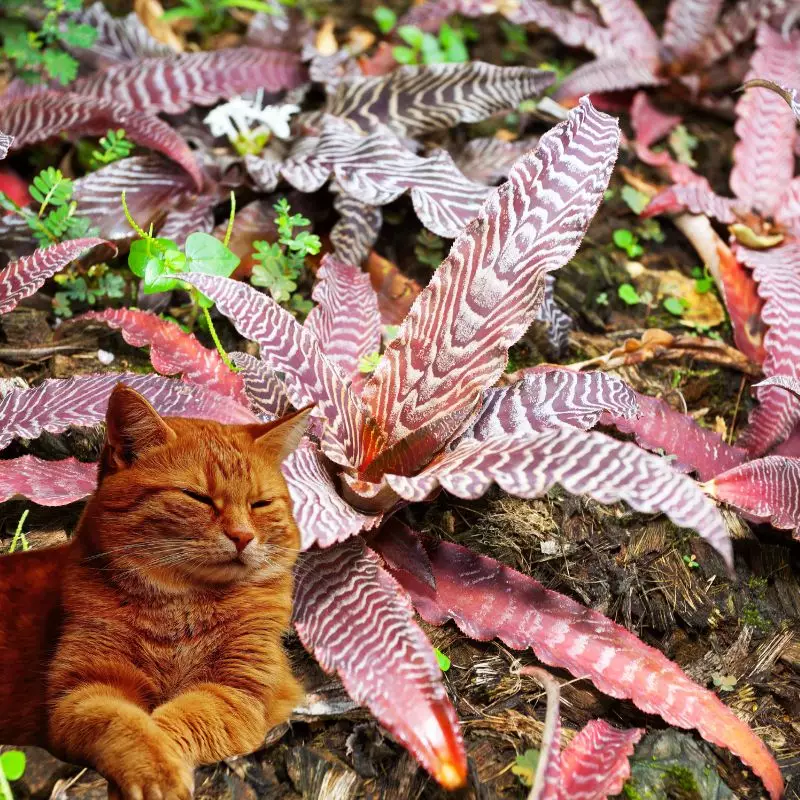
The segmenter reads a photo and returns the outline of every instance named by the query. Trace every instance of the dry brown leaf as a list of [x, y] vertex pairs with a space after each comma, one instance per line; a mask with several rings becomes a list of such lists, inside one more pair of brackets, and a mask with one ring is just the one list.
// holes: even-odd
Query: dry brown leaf
[[348, 31], [348, 49], [352, 55], [358, 55], [365, 52], [375, 43], [376, 39], [375, 35], [370, 31], [362, 26], [357, 25]]
[[168, 23], [162, 19], [164, 9], [158, 0], [134, 0], [134, 11], [148, 31], [155, 39], [171, 47], [177, 52], [183, 52], [185, 48], [185, 41], [176, 34]]

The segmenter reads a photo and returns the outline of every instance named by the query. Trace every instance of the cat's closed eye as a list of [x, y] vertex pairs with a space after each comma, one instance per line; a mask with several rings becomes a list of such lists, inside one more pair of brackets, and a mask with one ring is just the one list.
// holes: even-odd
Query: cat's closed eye
[[251, 503], [250, 505], [251, 509], [265, 508], [273, 504], [273, 500], [269, 499], [263, 499]]
[[214, 507], [214, 503], [211, 497], [198, 493], [192, 491], [187, 489], [181, 489], [182, 493], [188, 497], [198, 502], [213, 508]]

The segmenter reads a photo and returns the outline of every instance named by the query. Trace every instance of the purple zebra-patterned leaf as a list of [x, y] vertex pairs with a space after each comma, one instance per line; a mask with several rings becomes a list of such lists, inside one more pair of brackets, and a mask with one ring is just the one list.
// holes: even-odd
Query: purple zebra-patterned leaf
[[549, 347], [554, 355], [560, 356], [568, 344], [569, 334], [573, 327], [573, 319], [561, 309], [556, 302], [554, 294], [555, 277], [548, 273], [545, 277], [545, 286], [541, 304], [537, 312], [537, 321], [542, 322], [546, 327], [547, 338]]
[[661, 192], [653, 198], [641, 214], [645, 218], [667, 213], [682, 213], [687, 211], [693, 214], [703, 214], [726, 224], [731, 224], [737, 221], [737, 206], [742, 204], [738, 201], [720, 196], [713, 192], [709, 183], [705, 178], [699, 178], [689, 183], [676, 184]]
[[768, 386], [776, 386], [784, 389], [794, 394], [795, 396], [800, 397], [800, 379], [786, 375], [777, 375], [764, 379], [753, 387]]
[[470, 139], [454, 157], [455, 165], [469, 180], [492, 186], [498, 181], [507, 177], [510, 167], [527, 151], [535, 149], [539, 138], [533, 137], [509, 141], [493, 137]]
[[768, 521], [776, 528], [794, 530], [796, 538], [800, 538], [800, 458], [771, 455], [742, 464], [717, 476], [705, 485], [711, 496], [763, 521]]
[[5, 159], [7, 155], [9, 149], [13, 143], [14, 137], [6, 134], [0, 131], [0, 160]]
[[361, 359], [380, 350], [382, 329], [376, 294], [372, 287], [369, 276], [356, 267], [327, 255], [323, 257], [312, 296], [317, 305], [308, 315], [304, 325], [316, 338], [326, 357], [339, 366], [343, 373], [354, 382], [361, 377], [359, 366]]
[[683, 471], [696, 470], [701, 480], [706, 480], [721, 472], [744, 462], [748, 455], [744, 449], [726, 444], [720, 435], [702, 427], [689, 415], [677, 412], [662, 399], [637, 394], [638, 415], [629, 419], [619, 418], [612, 412], [600, 418], [602, 423], [615, 425], [622, 432], [633, 433], [638, 444], [647, 449], [655, 451], [661, 450], [669, 456], [678, 457], [672, 466]]
[[663, 512], [677, 526], [694, 529], [722, 555], [728, 567], [733, 568], [732, 548], [723, 519], [693, 481], [672, 469], [667, 461], [626, 442], [621, 442], [599, 433], [589, 433], [570, 427], [557, 427], [511, 435], [491, 436], [482, 441], [466, 439], [437, 459], [415, 476], [386, 475], [386, 481], [396, 493], [409, 501], [422, 501], [438, 486], [463, 499], [473, 499], [481, 496], [494, 481], [509, 494], [525, 498], [540, 497], [557, 483], [573, 494], [584, 494], [606, 504], [624, 500], [637, 511], [648, 513]]
[[[796, 137], [796, 124], [792, 113], [782, 98], [768, 89], [753, 88], [746, 90], [736, 105], [737, 120], [735, 130], [739, 140], [733, 150], [734, 165], [730, 177], [731, 190], [737, 197], [763, 214], [780, 216], [778, 202], [794, 175], [794, 145]], [[756, 35], [756, 50], [752, 58], [747, 79], [765, 78], [783, 85], [799, 85], [800, 81], [797, 56], [800, 45], [800, 31], [794, 31], [787, 40], [778, 32], [762, 23]]]
[[699, 66], [708, 66], [724, 58], [738, 46], [748, 40], [760, 24], [767, 21], [788, 6], [787, 0], [740, 0], [724, 14], [712, 33], [702, 44], [694, 56], [693, 61]]
[[349, 538], [363, 530], [369, 530], [380, 524], [383, 517], [379, 514], [365, 514], [356, 510], [340, 497], [329, 473], [322, 464], [315, 446], [305, 439], [298, 448], [283, 462], [282, 469], [292, 500], [295, 521], [301, 534], [301, 550], [307, 550], [315, 545], [325, 548]]
[[337, 672], [351, 697], [357, 702], [366, 705], [382, 724], [400, 740], [444, 787], [453, 789], [464, 785], [467, 769], [465, 753], [456, 715], [442, 684], [441, 673], [432, 648], [422, 631], [413, 620], [413, 610], [407, 596], [395, 579], [383, 569], [377, 556], [357, 537], [336, 547], [304, 554], [297, 566], [294, 605], [294, 623], [301, 641], [327, 672]]
[[252, 47], [237, 47], [229, 49], [188, 53], [141, 59], [133, 63], [113, 66], [76, 81], [71, 86], [71, 91], [141, 112], [178, 114], [186, 111], [193, 105], [207, 106], [251, 90], [262, 89], [270, 93], [299, 86], [305, 79], [304, 70], [296, 53], [282, 50], [268, 50]]
[[770, 80], [757, 78], [754, 78], [746, 81], [743, 85], [743, 89], [755, 88], [759, 87], [768, 89], [778, 94], [788, 104], [791, 109], [796, 121], [800, 121], [800, 90], [782, 85]]
[[86, 238], [72, 240], [42, 249], [38, 249], [31, 255], [12, 262], [0, 273], [0, 315], [12, 311], [20, 301], [33, 294], [51, 277], [70, 263], [102, 245], [107, 246], [115, 251], [114, 245], [100, 238]]
[[94, 492], [97, 481], [97, 464], [80, 462], [73, 458], [57, 461], [44, 461], [33, 456], [27, 455], [18, 458], [0, 461], [0, 504], [16, 496], [23, 497], [39, 505], [48, 506], [57, 506], [66, 505], [80, 500]]
[[623, 786], [630, 776], [629, 757], [633, 754], [635, 746], [644, 734], [644, 728], [618, 729], [601, 720], [592, 720], [576, 735], [561, 755], [562, 779], [560, 797], [564, 800], [605, 800], [622, 792]]
[[75, 318], [75, 322], [82, 320], [99, 322], [121, 332], [124, 340], [134, 347], [150, 346], [150, 358], [155, 370], [164, 375], [181, 374], [187, 383], [204, 386], [219, 394], [228, 396], [247, 407], [247, 402], [242, 378], [225, 365], [217, 350], [204, 347], [193, 334], [185, 332], [176, 324], [149, 312], [135, 309], [122, 308], [86, 313]]
[[438, 235], [450, 238], [457, 236], [469, 221], [475, 217], [490, 191], [486, 186], [470, 181], [459, 171], [446, 151], [440, 150], [428, 157], [417, 156], [405, 147], [388, 129], [381, 127], [364, 137], [334, 118], [327, 117], [317, 147], [311, 152], [289, 157], [279, 170], [287, 181], [302, 192], [313, 192], [320, 188], [332, 173], [336, 178], [337, 188], [361, 202], [375, 206], [386, 205], [409, 191], [416, 214], [425, 227]]
[[103, 3], [99, 1], [73, 16], [74, 22], [89, 25], [97, 31], [97, 37], [90, 47], [72, 48], [71, 52], [84, 63], [88, 64], [95, 68], [100, 68], [112, 65], [137, 61], [142, 58], [157, 56], [173, 55], [175, 51], [169, 46], [155, 39], [149, 32], [136, 13], [132, 12], [123, 17], [113, 17], [106, 9]]
[[380, 208], [361, 201], [349, 195], [340, 192], [334, 197], [333, 205], [340, 217], [330, 232], [330, 240], [335, 252], [336, 257], [347, 263], [361, 265], [369, 255], [379, 236], [383, 221], [383, 216]]
[[507, 387], [488, 389], [484, 394], [482, 407], [468, 435], [480, 441], [496, 436], [512, 436], [539, 431], [546, 427], [568, 425], [587, 430], [597, 425], [605, 413], [619, 420], [635, 420], [638, 413], [637, 395], [624, 381], [603, 372], [580, 372], [566, 368], [545, 366], [526, 369], [518, 381]]
[[648, 65], [641, 61], [620, 55], [595, 60], [576, 68], [560, 85], [554, 95], [558, 100], [569, 101], [587, 94], [621, 91], [644, 86], [657, 86], [663, 82]]
[[151, 222], [158, 222], [165, 209], [169, 209], [177, 199], [193, 190], [193, 183], [186, 171], [174, 163], [160, 156], [153, 155], [125, 158], [107, 165], [74, 181], [73, 197], [78, 203], [81, 216], [88, 218], [99, 231], [99, 235], [114, 241], [132, 240], [136, 235], [126, 219], [121, 201], [121, 193], [125, 191], [127, 205], [132, 216], [142, 228], [147, 229]]
[[672, 0], [667, 7], [667, 14], [662, 37], [663, 46], [669, 55], [665, 60], [669, 63], [692, 58], [707, 37], [711, 35], [723, 4], [723, 0]]
[[248, 285], [230, 279], [198, 273], [177, 275], [214, 300], [220, 312], [229, 317], [241, 335], [259, 343], [261, 357], [273, 370], [282, 373], [287, 394], [294, 407], [301, 408], [315, 403], [327, 422], [324, 450], [332, 460], [343, 465], [359, 464], [372, 456], [382, 443], [382, 434], [346, 381], [339, 368], [324, 355], [314, 335], [299, 324], [289, 312], [282, 308], [271, 298]]
[[772, 451], [772, 455], [779, 455], [794, 458], [800, 458], [800, 426], [798, 426], [787, 439], [780, 444]]
[[525, 67], [502, 67], [478, 61], [472, 62], [399, 67], [386, 76], [372, 77], [344, 78], [328, 98], [325, 111], [367, 132], [380, 124], [385, 124], [399, 136], [413, 138], [438, 130], [447, 130], [462, 122], [478, 122], [502, 111], [515, 108], [524, 100], [535, 98], [556, 80], [554, 73]]
[[8, 131], [15, 137], [11, 149], [20, 149], [63, 133], [74, 135], [105, 135], [109, 129], [125, 129], [126, 137], [137, 144], [162, 153], [185, 169], [198, 188], [202, 186], [203, 178], [193, 154], [187, 143], [170, 125], [154, 116], [135, 112], [115, 101], [107, 102], [95, 98], [69, 93], [49, 92], [38, 96], [16, 100], [0, 107], [0, 129]]
[[707, 741], [731, 750], [760, 776], [773, 800], [783, 797], [783, 782], [778, 765], [760, 739], [711, 692], [693, 683], [676, 664], [613, 621], [563, 595], [548, 590], [534, 580], [487, 557], [478, 556], [460, 545], [423, 539], [436, 583], [435, 590], [422, 578], [400, 571], [392, 572], [409, 593], [418, 613], [428, 622], [439, 626], [451, 618], [465, 635], [484, 642], [496, 637], [513, 649], [531, 649], [544, 664], [566, 669], [578, 678], [589, 678], [598, 689], [616, 698], [629, 698], [643, 711], [660, 715], [669, 724], [688, 729], [696, 728]]
[[250, 424], [259, 420], [243, 406], [204, 387], [191, 385], [181, 381], [156, 375], [144, 375], [129, 373], [106, 373], [62, 379], [47, 380], [34, 388], [14, 389], [0, 399], [0, 450], [6, 447], [16, 438], [36, 439], [43, 431], [58, 434], [71, 425], [93, 426], [103, 422], [110, 393], [118, 383], [123, 382], [143, 395], [161, 415], [191, 417], [211, 420], [228, 424]]
[[456, 240], [449, 255], [420, 294], [364, 391], [364, 399], [392, 445], [424, 427], [435, 426], [445, 418], [460, 415], [465, 420], [475, 407], [485, 389], [493, 385], [505, 367], [508, 349], [527, 329], [535, 317], [543, 295], [545, 274], [565, 264], [575, 253], [606, 188], [617, 153], [619, 131], [615, 120], [594, 110], [587, 99], [565, 121], [541, 137], [537, 150], [522, 157], [512, 169], [508, 181], [492, 193], [478, 216]]
[[244, 385], [244, 389], [251, 408], [264, 422], [284, 416], [292, 409], [292, 405], [287, 395], [284, 384], [264, 362], [246, 353], [234, 352], [229, 354], [231, 361], [237, 368]]
[[[796, 324], [800, 311], [800, 244], [793, 242], [769, 250], [759, 251], [738, 247], [735, 253], [741, 262], [752, 268], [759, 296], [764, 300], [762, 320], [768, 326], [764, 339], [765, 358], [763, 368], [766, 378], [781, 375], [800, 379], [800, 327]], [[767, 385], [755, 389], [759, 404], [750, 414], [748, 427], [737, 442], [748, 449], [752, 456], [761, 456], [789, 435], [800, 421], [800, 399], [780, 387]]]
[[638, 61], [652, 69], [656, 69], [660, 61], [660, 43], [657, 35], [639, 6], [634, 0], [593, 0], [604, 22], [610, 31], [617, 53], [620, 49], [628, 59]]
[[180, 247], [184, 246], [187, 238], [190, 234], [196, 232], [211, 233], [214, 228], [214, 209], [218, 201], [215, 192], [192, 196], [188, 195], [180, 199], [174, 208], [169, 211], [165, 222], [158, 232], [158, 236], [173, 241]]

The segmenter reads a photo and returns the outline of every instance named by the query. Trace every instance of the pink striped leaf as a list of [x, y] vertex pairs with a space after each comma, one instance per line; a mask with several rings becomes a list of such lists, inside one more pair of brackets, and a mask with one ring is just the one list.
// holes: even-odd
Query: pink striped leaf
[[121, 193], [125, 191], [127, 204], [132, 217], [146, 230], [152, 222], [158, 223], [165, 209], [169, 209], [181, 197], [193, 191], [193, 183], [188, 174], [175, 163], [156, 155], [125, 158], [107, 165], [74, 181], [74, 199], [78, 202], [81, 216], [86, 216], [99, 231], [99, 235], [114, 241], [132, 240], [136, 235], [127, 221], [121, 204]]
[[438, 485], [461, 499], [479, 498], [494, 482], [510, 494], [525, 498], [541, 497], [556, 483], [574, 494], [585, 494], [605, 504], [623, 500], [638, 511], [648, 513], [664, 512], [677, 526], [694, 529], [721, 554], [730, 569], [733, 563], [732, 548], [723, 519], [693, 481], [672, 469], [667, 461], [626, 442], [621, 442], [599, 433], [584, 432], [571, 427], [555, 427], [514, 435], [491, 436], [482, 441], [465, 439], [413, 477], [387, 474], [386, 480], [395, 492], [409, 501], [424, 501]]
[[800, 458], [771, 455], [742, 464], [717, 476], [706, 484], [706, 488], [711, 496], [736, 508], [762, 521], [767, 521], [777, 528], [794, 530], [796, 538], [800, 538]]
[[588, 94], [622, 91], [642, 87], [656, 86], [664, 82], [646, 63], [624, 56], [618, 55], [594, 60], [577, 68], [561, 83], [554, 95], [558, 100], [570, 101]]
[[766, 22], [789, 6], [788, 0], [739, 0], [734, 6], [724, 13], [719, 23], [698, 49], [693, 60], [700, 67], [708, 66], [722, 59], [750, 38], [759, 25]]
[[[407, 571], [392, 572], [410, 595], [416, 609], [425, 621], [438, 626], [451, 619], [465, 635], [484, 642], [497, 637], [512, 649], [531, 649], [544, 664], [565, 669], [578, 678], [588, 678], [598, 689], [614, 697], [631, 699], [640, 710], [661, 716], [669, 724], [688, 729], [696, 728], [708, 742], [730, 749], [762, 779], [772, 799], [783, 797], [783, 782], [779, 768], [771, 754], [749, 727], [726, 707], [715, 694], [695, 684], [676, 664], [623, 628], [602, 615], [489, 558], [479, 556], [456, 544], [423, 539], [435, 581], [435, 589], [420, 576], [411, 577]], [[406, 569], [414, 570], [412, 561]]]
[[225, 99], [256, 89], [274, 92], [297, 87], [306, 79], [298, 54], [282, 50], [269, 50], [253, 47], [237, 47], [228, 49], [176, 54], [168, 56], [141, 59], [134, 62], [112, 66], [76, 81], [70, 86], [73, 92], [141, 112], [178, 114], [186, 111], [194, 105], [208, 106]]
[[782, 442], [772, 451], [772, 455], [779, 455], [794, 458], [800, 458], [800, 426], [797, 426], [787, 439]]
[[597, 425], [605, 413], [621, 420], [634, 420], [639, 413], [637, 395], [624, 381], [601, 372], [579, 372], [572, 369], [546, 366], [527, 369], [514, 384], [506, 387], [489, 389], [485, 392], [481, 409], [469, 433], [470, 437], [482, 441], [494, 436], [513, 436], [541, 430], [545, 427], [568, 425], [587, 430]]
[[545, 325], [548, 344], [554, 356], [560, 356], [567, 346], [569, 339], [569, 334], [573, 327], [573, 319], [561, 309], [555, 299], [555, 277], [549, 273], [545, 277], [545, 286], [541, 304], [538, 310], [536, 319]]
[[667, 7], [667, 14], [662, 39], [663, 45], [668, 54], [667, 61], [669, 63], [686, 59], [691, 60], [707, 37], [713, 33], [717, 19], [723, 4], [723, 0], [672, 0]]
[[455, 154], [454, 158], [456, 166], [468, 179], [483, 184], [492, 185], [507, 177], [510, 167], [527, 151], [534, 150], [538, 142], [538, 138], [532, 137], [509, 141], [493, 137], [480, 137], [469, 140], [462, 149]]
[[[736, 105], [737, 120], [735, 130], [739, 140], [733, 150], [734, 165], [730, 178], [730, 185], [734, 194], [747, 204], [763, 214], [781, 216], [778, 202], [794, 175], [794, 147], [796, 136], [796, 123], [791, 110], [780, 96], [766, 88], [752, 88], [745, 91]], [[765, 78], [783, 85], [797, 85], [800, 81], [800, 71], [797, 63], [800, 31], [794, 31], [787, 40], [778, 32], [762, 23], [756, 35], [756, 50], [751, 61], [747, 79]]]
[[428, 157], [416, 156], [383, 126], [364, 137], [333, 117], [326, 117], [322, 134], [315, 149], [308, 153], [304, 143], [301, 153], [286, 160], [280, 169], [281, 174], [293, 186], [303, 192], [315, 192], [333, 175], [340, 191], [374, 207], [392, 202], [406, 192], [410, 193], [416, 214], [425, 227], [438, 235], [450, 238], [457, 236], [469, 221], [476, 216], [490, 191], [486, 186], [470, 181], [458, 170], [449, 154], [443, 149]]
[[605, 800], [622, 792], [623, 786], [630, 776], [629, 758], [633, 754], [635, 746], [644, 734], [644, 728], [618, 729], [599, 719], [590, 721], [573, 739], [561, 754], [561, 769], [562, 775], [560, 797], [564, 800]]
[[301, 641], [316, 657], [324, 670], [338, 674], [351, 697], [357, 702], [366, 705], [377, 718], [426, 768], [446, 788], [453, 789], [463, 785], [467, 773], [466, 757], [456, 715], [442, 683], [441, 673], [432, 648], [422, 631], [413, 620], [413, 610], [407, 596], [396, 580], [382, 568], [379, 558], [357, 536], [335, 547], [306, 553], [297, 566], [294, 605], [294, 623]]
[[339, 496], [328, 470], [322, 465], [323, 458], [311, 442], [306, 440], [283, 462], [282, 469], [292, 501], [294, 518], [301, 535], [301, 548], [305, 551], [315, 545], [325, 548], [349, 538], [362, 531], [376, 527], [382, 520], [382, 514], [365, 514], [355, 509]]
[[353, 465], [372, 458], [372, 453], [382, 444], [382, 434], [346, 381], [340, 369], [324, 355], [315, 336], [299, 324], [289, 312], [282, 308], [271, 298], [248, 285], [234, 280], [198, 273], [178, 275], [215, 301], [219, 311], [229, 317], [241, 335], [258, 343], [262, 360], [274, 371], [282, 373], [287, 395], [294, 406], [300, 408], [315, 404], [327, 422], [324, 448], [327, 455], [338, 464]]
[[780, 85], [774, 81], [758, 78], [754, 78], [747, 81], [743, 84], [743, 89], [755, 88], [759, 87], [769, 89], [779, 95], [788, 104], [791, 109], [796, 121], [800, 121], [800, 92], [798, 89]]
[[687, 211], [693, 214], [703, 214], [726, 224], [731, 224], [737, 221], [737, 206], [742, 205], [739, 201], [719, 196], [713, 192], [709, 183], [705, 178], [699, 178], [688, 183], [676, 184], [662, 191], [652, 199], [640, 216], [646, 218], [667, 213], [682, 213]]
[[764, 379], [753, 387], [772, 386], [776, 386], [784, 389], [792, 393], [796, 396], [800, 398], [800, 379], [787, 375], [777, 375]]
[[191, 234], [196, 232], [211, 233], [214, 228], [214, 209], [218, 202], [218, 192], [212, 191], [198, 195], [186, 195], [178, 198], [174, 207], [168, 212], [166, 220], [158, 232], [158, 236], [174, 242], [180, 247], [184, 247], [187, 239]]
[[[796, 379], [800, 378], [800, 328], [796, 322], [800, 313], [800, 244], [794, 242], [760, 252], [739, 246], [735, 252], [740, 261], [752, 268], [759, 295], [764, 301], [762, 320], [768, 326], [764, 339], [765, 359], [763, 365], [764, 375], [769, 378], [781, 375]], [[778, 386], [765, 385], [755, 389], [759, 404], [750, 414], [748, 427], [737, 441], [755, 456], [763, 455], [788, 436], [800, 421], [800, 399]]]
[[360, 265], [365, 261], [377, 240], [383, 223], [383, 216], [380, 208], [340, 192], [334, 198], [333, 205], [339, 216], [330, 233], [330, 240], [337, 258], [342, 261], [355, 265]]
[[6, 447], [16, 438], [36, 439], [43, 431], [58, 434], [71, 425], [93, 426], [103, 422], [110, 393], [118, 383], [122, 382], [139, 392], [163, 415], [207, 419], [228, 424], [250, 424], [259, 420], [243, 406], [208, 389], [157, 375], [144, 375], [129, 373], [106, 373], [62, 379], [47, 380], [33, 388], [12, 390], [0, 399], [0, 450]]
[[611, 33], [617, 51], [621, 49], [628, 59], [638, 61], [652, 69], [657, 69], [660, 59], [660, 43], [657, 35], [638, 4], [635, 0], [594, 0], [602, 18]]
[[499, 112], [515, 108], [524, 100], [537, 97], [556, 80], [554, 73], [525, 67], [502, 67], [479, 61], [398, 67], [385, 77], [344, 77], [329, 96], [324, 111], [346, 120], [361, 130], [368, 131], [380, 124], [385, 124], [399, 136], [413, 138], [438, 130], [447, 130], [462, 122], [479, 122]]
[[25, 498], [39, 505], [48, 506], [60, 506], [79, 501], [95, 491], [97, 480], [97, 464], [80, 462], [73, 458], [56, 461], [44, 461], [30, 455], [0, 461], [0, 504], [16, 496]]
[[631, 104], [630, 111], [631, 124], [634, 131], [636, 143], [644, 147], [648, 148], [668, 135], [683, 119], [679, 116], [665, 113], [652, 104], [646, 92], [642, 91], [636, 93]]
[[82, 320], [97, 321], [121, 332], [125, 341], [135, 347], [150, 346], [150, 358], [155, 370], [164, 375], [181, 374], [187, 383], [204, 386], [218, 393], [232, 398], [243, 405], [247, 405], [242, 378], [227, 367], [216, 350], [204, 347], [193, 334], [184, 332], [177, 324], [163, 319], [150, 312], [125, 308], [86, 313], [75, 318], [75, 322]]
[[133, 62], [146, 57], [172, 55], [176, 52], [168, 45], [161, 43], [151, 35], [136, 13], [132, 12], [123, 17], [114, 17], [106, 9], [103, 3], [99, 0], [73, 16], [74, 22], [89, 25], [97, 31], [96, 40], [87, 48], [73, 48], [72, 53], [84, 63], [88, 63], [96, 69], [115, 64]]
[[124, 129], [128, 138], [137, 144], [162, 153], [185, 169], [198, 188], [202, 186], [203, 178], [193, 154], [186, 141], [168, 124], [157, 117], [132, 111], [113, 99], [109, 102], [72, 93], [49, 92], [33, 97], [16, 100], [0, 107], [0, 128], [14, 135], [12, 150], [19, 149], [51, 138], [61, 133], [77, 136], [86, 135], [105, 135], [109, 129]]
[[244, 390], [250, 406], [260, 419], [267, 421], [284, 416], [292, 409], [292, 405], [287, 395], [284, 384], [270, 367], [262, 361], [246, 353], [235, 352], [228, 354], [231, 360], [238, 370], [244, 386]]
[[368, 275], [356, 267], [327, 255], [323, 257], [312, 296], [317, 305], [307, 316], [304, 326], [315, 336], [327, 358], [337, 364], [345, 375], [352, 379], [360, 378], [359, 363], [363, 357], [378, 352], [381, 345], [381, 324], [377, 298]]
[[706, 480], [745, 461], [748, 455], [744, 449], [726, 444], [720, 435], [702, 427], [689, 415], [677, 412], [662, 399], [637, 394], [636, 401], [638, 408], [638, 414], [629, 418], [621, 418], [613, 412], [603, 415], [601, 422], [614, 425], [622, 432], [634, 434], [636, 441], [640, 446], [652, 451], [663, 451], [666, 455], [678, 459], [672, 462], [673, 467], [685, 471], [696, 471], [701, 480]]
[[72, 240], [37, 250], [31, 255], [12, 262], [0, 273], [0, 314], [5, 314], [14, 309], [21, 300], [33, 294], [51, 277], [72, 262], [82, 257], [103, 244], [115, 250], [111, 243], [99, 238], [85, 238]]
[[537, 150], [522, 157], [510, 171], [509, 180], [492, 193], [478, 216], [456, 240], [449, 255], [420, 294], [364, 390], [363, 398], [392, 445], [424, 428], [431, 429], [450, 418], [452, 429], [458, 427], [456, 416], [464, 420], [474, 411], [484, 390], [496, 383], [506, 364], [508, 348], [522, 336], [536, 316], [543, 297], [546, 273], [559, 268], [574, 255], [604, 193], [617, 153], [619, 133], [616, 121], [594, 110], [587, 99], [565, 121], [542, 136]]

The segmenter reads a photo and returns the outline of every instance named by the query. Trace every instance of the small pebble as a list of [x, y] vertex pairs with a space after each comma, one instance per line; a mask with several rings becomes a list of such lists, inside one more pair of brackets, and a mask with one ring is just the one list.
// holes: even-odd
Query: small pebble
[[115, 358], [114, 354], [108, 351], [102, 349], [97, 350], [97, 357], [101, 364], [107, 366], [114, 362]]

